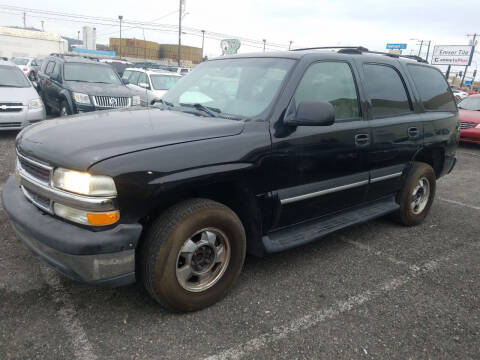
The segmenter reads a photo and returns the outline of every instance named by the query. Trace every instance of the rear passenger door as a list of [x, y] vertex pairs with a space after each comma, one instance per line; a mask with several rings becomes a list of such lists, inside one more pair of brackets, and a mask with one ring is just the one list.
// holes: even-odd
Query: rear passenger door
[[368, 155], [368, 166], [370, 173], [370, 183], [367, 200], [374, 200], [397, 192], [401, 186], [401, 176], [408, 163], [423, 144], [423, 129], [421, 113], [414, 111], [414, 104], [405, 77], [400, 68], [392, 64], [372, 62], [362, 62], [361, 67], [368, 111], [368, 117], [372, 135], [371, 146]]

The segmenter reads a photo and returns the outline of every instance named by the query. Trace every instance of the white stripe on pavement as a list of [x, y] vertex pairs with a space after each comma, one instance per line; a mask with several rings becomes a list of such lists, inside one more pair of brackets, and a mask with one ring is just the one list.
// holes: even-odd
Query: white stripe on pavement
[[74, 356], [76, 360], [96, 360], [97, 358], [89, 341], [85, 331], [76, 315], [76, 311], [70, 296], [60, 282], [59, 275], [55, 273], [55, 271], [45, 265], [41, 265], [41, 270], [44, 280], [50, 287], [51, 294], [54, 302], [60, 306], [57, 315], [64, 329], [71, 339], [74, 349]]
[[409, 266], [408, 274], [385, 282], [374, 288], [353, 296], [344, 301], [338, 301], [334, 305], [319, 310], [292, 321], [285, 325], [273, 328], [271, 332], [265, 333], [245, 343], [238, 345], [212, 356], [207, 357], [203, 360], [236, 360], [255, 352], [265, 347], [269, 344], [285, 339], [301, 331], [306, 330], [336, 316], [349, 311], [388, 292], [392, 291], [404, 285], [417, 277], [435, 270], [441, 265], [439, 264], [446, 261], [458, 253], [459, 247], [446, 255], [434, 260], [428, 262], [420, 266]]
[[444, 198], [439, 198], [439, 200], [443, 201], [457, 205], [466, 207], [472, 209], [476, 210], [480, 210], [480, 207], [478, 206], [467, 204], [466, 204], [462, 202], [448, 199]]

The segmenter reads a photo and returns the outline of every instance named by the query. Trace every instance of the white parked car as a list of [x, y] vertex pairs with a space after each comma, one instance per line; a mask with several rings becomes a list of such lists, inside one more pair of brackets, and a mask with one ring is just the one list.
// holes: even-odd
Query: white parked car
[[0, 130], [19, 130], [31, 124], [44, 120], [46, 117], [45, 107], [37, 92], [25, 75], [14, 63], [7, 61], [0, 60]]
[[468, 93], [458, 89], [454, 88], [452, 88], [452, 91], [454, 96], [457, 100], [457, 102], [462, 100], [468, 97]]
[[123, 82], [140, 97], [141, 105], [146, 106], [153, 104], [156, 101], [162, 98], [167, 92], [182, 76], [168, 71], [134, 68], [127, 68], [124, 72], [122, 78]]
[[15, 57], [10, 60], [21, 69], [26, 76], [32, 81], [35, 81], [37, 77], [38, 71], [41, 65], [42, 61], [38, 59], [25, 57]]

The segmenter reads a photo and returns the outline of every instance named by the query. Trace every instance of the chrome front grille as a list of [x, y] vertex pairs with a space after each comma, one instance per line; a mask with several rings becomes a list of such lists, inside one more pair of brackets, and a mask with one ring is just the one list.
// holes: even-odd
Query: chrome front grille
[[21, 186], [21, 188], [26, 198], [28, 199], [35, 205], [41, 209], [49, 213], [53, 213], [51, 200], [39, 194], [34, 193], [27, 189], [23, 186]]
[[475, 125], [475, 123], [471, 122], [461, 122], [460, 125], [460, 129], [469, 129]]
[[131, 105], [131, 98], [127, 97], [120, 97], [100, 96], [93, 96], [94, 104], [96, 107], [105, 108], [123, 108], [130, 107]]
[[42, 183], [42, 184], [49, 185], [50, 183], [50, 178], [53, 168], [49, 166], [36, 161], [19, 154], [17, 154], [18, 166], [29, 176]]
[[0, 103], [0, 113], [13, 112], [21, 112], [23, 109], [23, 104], [21, 103]]

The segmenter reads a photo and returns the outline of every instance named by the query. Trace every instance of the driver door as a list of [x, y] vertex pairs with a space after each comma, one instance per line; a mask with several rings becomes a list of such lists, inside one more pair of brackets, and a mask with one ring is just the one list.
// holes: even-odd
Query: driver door
[[320, 61], [312, 64], [306, 69], [291, 101], [288, 112], [295, 112], [301, 102], [330, 102], [335, 108], [335, 121], [333, 125], [323, 126], [299, 126], [290, 129], [291, 133], [285, 137], [273, 139], [274, 147], [287, 147], [293, 168], [284, 170], [296, 178], [296, 185], [276, 191], [282, 207], [277, 227], [289, 226], [303, 221], [316, 218], [355, 206], [365, 201], [368, 187], [369, 176], [366, 159], [370, 145], [370, 132], [367, 121], [363, 117], [353, 69], [351, 63], [339, 61]]

